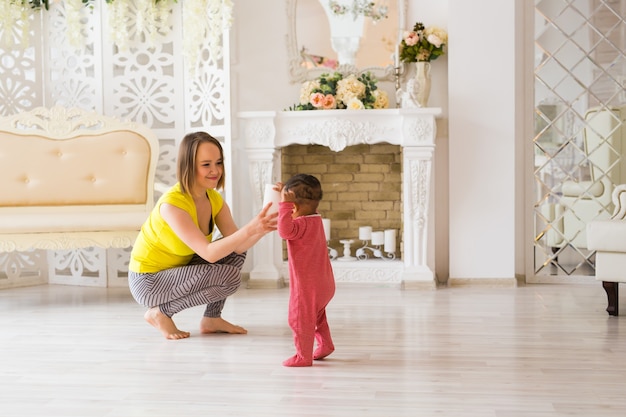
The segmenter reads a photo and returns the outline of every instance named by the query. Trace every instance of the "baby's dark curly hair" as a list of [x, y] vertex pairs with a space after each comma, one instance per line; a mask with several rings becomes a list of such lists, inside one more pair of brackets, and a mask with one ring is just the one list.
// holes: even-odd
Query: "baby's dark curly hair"
[[292, 191], [296, 198], [296, 202], [300, 204], [307, 203], [303, 200], [310, 200], [318, 202], [322, 199], [323, 194], [321, 184], [317, 178], [308, 174], [296, 174], [289, 179], [284, 185], [284, 188], [288, 191]]

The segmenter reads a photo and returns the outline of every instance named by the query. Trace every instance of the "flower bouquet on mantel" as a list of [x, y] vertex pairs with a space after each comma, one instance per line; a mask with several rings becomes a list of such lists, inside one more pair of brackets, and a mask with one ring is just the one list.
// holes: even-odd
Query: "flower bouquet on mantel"
[[444, 48], [447, 44], [448, 40], [448, 35], [445, 30], [435, 26], [425, 27], [421, 22], [417, 22], [412, 31], [405, 32], [399, 47], [399, 58], [402, 62], [415, 64], [415, 73], [414, 77], [408, 80], [404, 91], [398, 91], [397, 101], [401, 104], [401, 107], [426, 107], [429, 98], [431, 81], [430, 74], [430, 61], [434, 60], [444, 54]]
[[405, 32], [400, 45], [400, 60], [407, 63], [416, 62], [429, 62], [436, 59], [440, 56], [444, 54], [444, 46], [446, 46], [448, 41], [448, 35], [446, 31], [438, 27], [432, 26], [426, 28], [421, 22], [417, 22], [412, 31]]
[[377, 80], [369, 72], [358, 75], [352, 74], [346, 76], [336, 71], [333, 75], [326, 73], [314, 80], [305, 81], [301, 86], [299, 103], [288, 108], [292, 111], [309, 110], [350, 109], [354, 110], [363, 109], [380, 109], [387, 108], [389, 103], [387, 93], [377, 88]]

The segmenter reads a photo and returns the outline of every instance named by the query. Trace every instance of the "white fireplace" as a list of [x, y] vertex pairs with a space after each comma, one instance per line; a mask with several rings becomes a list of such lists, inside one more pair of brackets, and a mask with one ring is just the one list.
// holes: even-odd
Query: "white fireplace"
[[[403, 224], [402, 259], [371, 259], [343, 262], [336, 260], [332, 262], [337, 282], [344, 282], [398, 285], [406, 289], [412, 288], [435, 287], [435, 274], [427, 265], [429, 201], [430, 196], [432, 163], [435, 146], [436, 126], [435, 119], [441, 112], [441, 108], [420, 108], [416, 109], [346, 110], [240, 112], [238, 115], [243, 123], [243, 133], [247, 155], [250, 163], [250, 175], [256, 212], [261, 209], [265, 183], [274, 183], [281, 178], [281, 148], [292, 144], [309, 145], [323, 145], [336, 152], [340, 152], [350, 145], [386, 143], [401, 146], [403, 151]], [[282, 243], [277, 233], [271, 233], [251, 249], [253, 264], [248, 283], [248, 288], [274, 288], [283, 286], [288, 274], [286, 263], [282, 258]]]

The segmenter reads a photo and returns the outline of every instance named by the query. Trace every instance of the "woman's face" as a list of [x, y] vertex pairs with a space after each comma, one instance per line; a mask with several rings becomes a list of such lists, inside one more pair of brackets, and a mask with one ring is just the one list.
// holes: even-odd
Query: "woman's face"
[[217, 187], [219, 181], [223, 174], [223, 158], [218, 147], [212, 143], [205, 142], [200, 144], [197, 150], [196, 161], [196, 169], [195, 186], [199, 189], [213, 189]]

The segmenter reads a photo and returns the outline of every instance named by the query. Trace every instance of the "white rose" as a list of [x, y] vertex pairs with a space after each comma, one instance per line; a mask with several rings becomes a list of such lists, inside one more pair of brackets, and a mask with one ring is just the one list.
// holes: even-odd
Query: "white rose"
[[361, 98], [365, 96], [365, 90], [366, 88], [364, 84], [358, 80], [354, 74], [352, 74], [347, 77], [337, 82], [337, 92], [336, 96], [338, 100], [343, 102], [347, 104], [348, 101], [353, 98]]
[[388, 97], [387, 92], [379, 89], [374, 91], [372, 94], [374, 96], [375, 100], [375, 101], [373, 105], [374, 109], [379, 109], [388, 108], [389, 103], [388, 101]]
[[310, 81], [306, 81], [302, 84], [300, 92], [300, 104], [304, 105], [308, 103], [313, 90], [318, 89], [320, 85], [318, 80], [312, 80]]
[[[443, 44], [447, 44], [448, 38], [447, 32], [443, 29], [434, 26], [424, 29], [424, 35], [429, 42], [434, 45], [438, 48]], [[431, 36], [437, 37], [432, 39], [434, 40], [431, 40]]]
[[355, 97], [352, 98], [347, 101], [346, 106], [349, 111], [350, 110], [357, 110], [364, 109], [364, 105], [363, 105], [362, 101]]
[[433, 34], [432, 34], [427, 37], [428, 42], [432, 44], [437, 48], [439, 48], [442, 44], [442, 40], [437, 36]]

